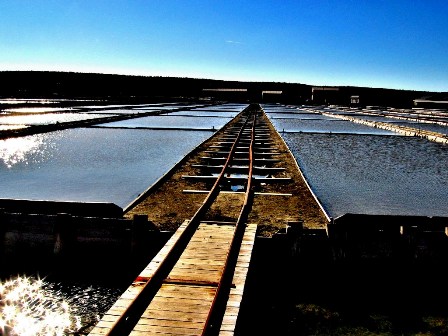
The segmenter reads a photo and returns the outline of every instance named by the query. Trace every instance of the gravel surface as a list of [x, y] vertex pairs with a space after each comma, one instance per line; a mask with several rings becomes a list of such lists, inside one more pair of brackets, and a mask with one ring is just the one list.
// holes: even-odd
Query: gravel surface
[[[280, 229], [284, 229], [289, 221], [302, 221], [305, 229], [325, 229], [328, 221], [326, 216], [309, 189], [292, 155], [283, 140], [276, 131], [266, 116], [262, 116], [266, 121], [270, 129], [271, 137], [274, 142], [273, 147], [281, 154], [276, 156], [281, 161], [274, 164], [274, 167], [285, 167], [284, 171], [275, 174], [271, 177], [292, 177], [292, 182], [261, 185], [255, 190], [260, 193], [269, 193], [269, 195], [256, 194], [249, 217], [249, 223], [258, 224], [258, 236], [270, 237]], [[175, 167], [162, 178], [160, 182], [149, 189], [134, 206], [126, 211], [125, 217], [131, 218], [136, 214], [146, 214], [159, 230], [170, 231], [175, 230], [187, 219], [191, 218], [205, 199], [207, 194], [203, 193], [187, 193], [183, 190], [209, 190], [211, 186], [204, 182], [193, 182], [181, 177], [185, 175], [201, 175], [200, 170], [192, 165], [201, 163], [200, 156], [207, 156], [203, 152], [222, 134], [226, 127], [224, 127], [189, 154]], [[238, 217], [240, 205], [242, 204], [244, 197], [242, 193], [221, 193], [216, 204], [208, 211], [207, 218], [219, 218], [223, 221], [234, 221]], [[232, 125], [240, 116], [238, 116], [226, 125]], [[292, 195], [270, 195], [274, 193]]]

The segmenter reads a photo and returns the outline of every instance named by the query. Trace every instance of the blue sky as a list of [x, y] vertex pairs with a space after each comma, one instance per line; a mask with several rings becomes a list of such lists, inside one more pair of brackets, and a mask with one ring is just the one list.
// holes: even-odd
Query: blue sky
[[172, 76], [247, 81], [267, 81], [324, 85], [346, 85], [434, 91], [448, 91], [448, 0], [286, 0], [282, 1], [250, 0], [243, 1], [225, 0], [129, 0], [125, 1], [103, 0], [0, 0], [0, 70], [47, 70], [110, 73], [155, 76]]

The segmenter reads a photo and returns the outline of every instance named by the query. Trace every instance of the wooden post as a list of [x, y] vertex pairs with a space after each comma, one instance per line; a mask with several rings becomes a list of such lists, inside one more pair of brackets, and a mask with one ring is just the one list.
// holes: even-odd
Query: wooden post
[[6, 235], [6, 216], [3, 208], [0, 208], [0, 260], [3, 261], [4, 261], [5, 247], [6, 241], [5, 243]]
[[286, 229], [286, 233], [288, 237], [291, 244], [291, 255], [294, 259], [300, 255], [300, 240], [302, 235], [303, 229], [303, 221], [289, 221]]
[[66, 213], [59, 213], [57, 215], [55, 224], [53, 228], [54, 240], [54, 255], [59, 258], [65, 259], [69, 257], [73, 252], [76, 239], [76, 231], [73, 224], [73, 220], [71, 215]]
[[419, 236], [420, 230], [420, 228], [416, 225], [403, 225], [400, 229], [401, 234], [403, 242], [404, 242], [405, 249], [404, 254], [405, 258], [409, 258], [409, 260], [413, 260], [416, 259], [417, 253], [417, 244]]
[[148, 220], [148, 215], [142, 214], [134, 214], [133, 218], [132, 227], [131, 250], [131, 256], [135, 257], [141, 254], [145, 239], [146, 235]]

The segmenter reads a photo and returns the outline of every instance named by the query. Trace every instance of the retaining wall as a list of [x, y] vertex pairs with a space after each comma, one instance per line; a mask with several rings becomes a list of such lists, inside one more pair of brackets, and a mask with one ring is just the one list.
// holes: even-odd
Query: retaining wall
[[[1, 211], [0, 216], [0, 263], [2, 268], [12, 270], [38, 270], [44, 268], [67, 268], [112, 273], [118, 269], [123, 273], [145, 265], [160, 249], [174, 232], [159, 232], [145, 215], [136, 215], [131, 219], [74, 216], [66, 213], [54, 214], [36, 214], [12, 213]], [[301, 222], [290, 222], [281, 230], [271, 238], [257, 238], [256, 249], [269, 251], [281, 258], [291, 259], [291, 265], [317, 263], [321, 264], [373, 262], [386, 263], [394, 262], [403, 263], [439, 264], [448, 262], [448, 217], [398, 216], [347, 214], [331, 221], [327, 229], [304, 229]]]

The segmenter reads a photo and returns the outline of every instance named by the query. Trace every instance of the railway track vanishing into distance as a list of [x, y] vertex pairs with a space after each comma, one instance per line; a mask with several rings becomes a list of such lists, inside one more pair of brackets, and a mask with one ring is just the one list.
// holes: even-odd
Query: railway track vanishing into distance
[[[276, 161], [275, 157], [276, 153], [269, 138], [269, 131], [265, 120], [261, 118], [264, 112], [256, 105], [250, 105], [236, 117], [237, 121], [227, 128], [202, 158], [204, 164], [198, 165], [205, 174], [201, 176], [184, 176], [185, 179], [200, 179], [214, 182], [209, 191], [199, 190], [190, 192], [208, 193], [205, 200], [193, 216], [182, 224], [165, 245], [106, 314], [89, 335], [138, 335], [142, 334], [199, 335], [234, 335], [238, 314], [256, 232], [256, 225], [247, 223], [257, 183], [281, 182], [285, 179], [270, 178], [272, 172], [280, 168], [270, 168], [270, 163]], [[223, 222], [221, 215], [213, 219], [212, 207], [218, 204], [221, 193], [238, 193], [242, 200], [236, 222]], [[226, 211], [221, 204], [219, 214]], [[234, 206], [228, 212], [235, 212]]]

